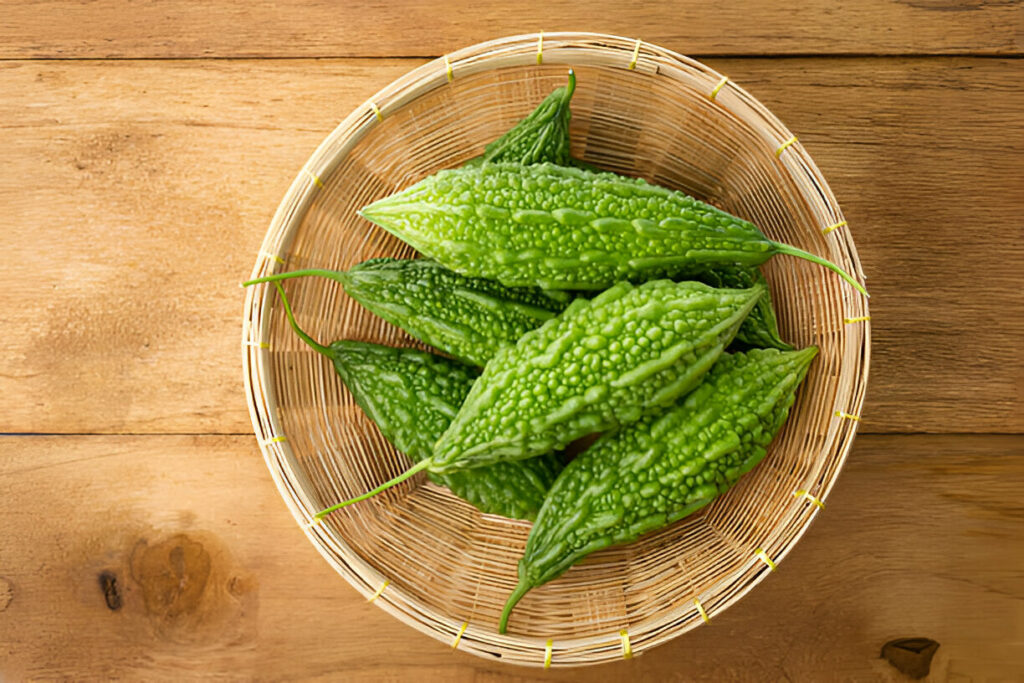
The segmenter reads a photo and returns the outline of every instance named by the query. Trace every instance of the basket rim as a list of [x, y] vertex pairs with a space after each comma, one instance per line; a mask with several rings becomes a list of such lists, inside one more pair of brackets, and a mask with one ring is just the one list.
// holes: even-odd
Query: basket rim
[[[318, 191], [339, 162], [381, 119], [420, 96], [448, 84], [453, 77], [499, 68], [547, 63], [628, 69], [678, 80], [680, 70], [706, 75], [723, 102], [747, 108], [762, 120], [768, 152], [784, 142], [787, 153], [778, 157], [788, 173], [809, 180], [813, 193], [802, 183], [795, 183], [805, 200], [818, 206], [838, 224], [845, 221], [828, 184], [801, 143], [763, 104], [722, 74], [691, 58], [641, 40], [590, 32], [542, 32], [503, 37], [469, 46], [421, 65], [388, 84], [350, 114], [320, 143], [293, 181], [274, 214], [250, 277], [265, 275], [284, 255]], [[619, 633], [555, 640], [555, 653], [572, 651], [572, 657], [553, 657], [547, 640], [535, 637], [496, 634], [496, 629], [458, 622], [419, 603], [392, 584], [383, 595], [377, 590], [388, 581], [327, 527], [310, 523], [317, 509], [304, 493], [311, 487], [282, 432], [269, 361], [271, 351], [263, 342], [269, 331], [270, 287], [247, 287], [242, 328], [243, 381], [254, 431], [270, 473], [289, 509], [317, 550], [354, 588], [397, 619], [442, 642], [468, 651], [491, 660], [507, 646], [518, 656], [502, 657], [505, 662], [537, 666], [567, 666], [604, 663], [625, 657], [627, 645], [632, 657], [666, 641], [665, 630], [675, 637], [703, 624], [687, 617], [692, 610], [675, 609], [667, 616], [633, 624], [625, 641]], [[870, 322], [867, 300], [844, 289], [843, 306], [847, 319], [860, 319], [842, 361], [860, 366], [845, 397], [837, 393], [836, 404], [858, 416], [862, 410], [870, 364]], [[823, 480], [818, 499], [825, 502], [849, 454], [859, 420], [840, 420], [840, 426], [830, 431], [822, 452], [834, 447], [835, 467]], [[850, 229], [832, 232], [831, 248], [853, 265], [855, 272], [864, 277]], [[772, 555], [777, 565], [798, 542], [821, 510], [812, 505], [789, 540]], [[759, 571], [713, 607], [715, 615], [734, 604], [771, 572]], [[751, 570], [746, 566], [715, 584], [729, 586]]]

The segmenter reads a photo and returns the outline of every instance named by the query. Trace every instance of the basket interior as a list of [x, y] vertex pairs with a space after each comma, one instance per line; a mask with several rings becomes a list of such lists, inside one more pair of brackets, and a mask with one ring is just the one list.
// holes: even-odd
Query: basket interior
[[[507, 638], [495, 634], [501, 608], [516, 583], [516, 564], [529, 532], [528, 523], [482, 514], [421, 475], [373, 499], [331, 514], [317, 537], [323, 548], [391, 583], [382, 599], [402, 600], [404, 617], [448, 640], [467, 621], [469, 649], [517, 660], [553, 638], [564, 662], [619, 656], [619, 630], [628, 629], [636, 647], [656, 643], [702, 623], [694, 599], [710, 614], [727, 606], [769, 569], [757, 556], [759, 548], [778, 558], [799, 537], [815, 510], [796, 490], [822, 491], [837, 471], [835, 403], [852, 370], [842, 364], [848, 343], [843, 311], [850, 294], [836, 276], [810, 263], [782, 256], [762, 268], [771, 283], [783, 337], [799, 347], [815, 343], [821, 347], [787, 423], [765, 460], [730, 492], [690, 518], [629, 545], [597, 553], [559, 579], [528, 594], [513, 613]], [[852, 269], [848, 254], [822, 234], [821, 210], [812, 205], [798, 175], [778, 159], [764, 132], [693, 85], [652, 73], [600, 66], [577, 66], [578, 86], [572, 105], [573, 155], [598, 166], [687, 192], [755, 222], [768, 236], [826, 256]], [[472, 158], [566, 80], [565, 65], [503, 67], [462, 76], [388, 111], [334, 167], [303, 216], [276, 271], [313, 267], [343, 269], [374, 256], [414, 257], [411, 249], [356, 215], [356, 209], [435, 172]], [[319, 508], [365, 491], [404, 470], [410, 462], [391, 447], [353, 401], [329, 363], [293, 335], [272, 293], [267, 354], [279, 422], [302, 477], [294, 484]], [[399, 346], [422, 346], [358, 306], [336, 282], [306, 277], [284, 285], [301, 325], [322, 342], [345, 338]]]

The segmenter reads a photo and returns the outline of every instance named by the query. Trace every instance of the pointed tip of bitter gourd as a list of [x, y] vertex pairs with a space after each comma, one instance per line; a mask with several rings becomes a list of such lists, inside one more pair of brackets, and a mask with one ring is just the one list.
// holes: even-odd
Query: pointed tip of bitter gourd
[[801, 358], [805, 358], [808, 362], [818, 355], [819, 351], [819, 347], [811, 345], [799, 351], [795, 352], [800, 355]]
[[796, 386], [794, 386], [793, 390], [802, 383], [807, 373], [812, 362], [819, 352], [818, 346], [810, 346], [796, 351], [782, 352], [791, 354], [797, 364], [796, 374], [797, 378]]

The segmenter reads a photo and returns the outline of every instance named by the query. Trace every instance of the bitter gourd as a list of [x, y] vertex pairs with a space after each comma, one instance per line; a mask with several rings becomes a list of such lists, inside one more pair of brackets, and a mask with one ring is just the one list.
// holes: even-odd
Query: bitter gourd
[[[571, 157], [569, 126], [570, 116], [570, 103], [576, 84], [575, 73], [570, 69], [568, 86], [556, 89], [529, 115], [501, 138], [487, 146], [485, 154], [472, 162], [514, 162], [529, 164], [548, 162], [561, 165], [572, 165], [597, 171], [597, 168]], [[733, 345], [742, 349], [757, 348], [776, 348], [787, 350], [793, 348], [780, 338], [771, 297], [765, 294], [758, 302], [738, 331]], [[698, 280], [715, 287], [746, 288], [758, 283], [766, 283], [763, 276], [756, 267], [730, 267], [726, 266], [701, 273], [696, 276]]]
[[519, 581], [502, 614], [499, 630], [504, 633], [512, 608], [531, 589], [554, 579], [588, 554], [608, 546], [629, 542], [645, 533], [673, 523], [712, 501], [762, 460], [768, 446], [785, 421], [796, 391], [818, 349], [812, 347], [798, 351], [758, 350], [721, 357], [699, 387], [667, 411], [648, 417], [602, 438], [568, 465], [553, 485], [531, 531], [518, 568]]
[[[597, 171], [597, 168], [571, 157], [569, 125], [571, 115], [570, 103], [576, 84], [575, 73], [570, 68], [568, 86], [556, 89], [529, 115], [503, 136], [487, 146], [484, 156], [473, 159], [473, 163], [492, 162], [514, 162], [532, 164], [548, 162], [561, 165], [572, 165]], [[781, 340], [771, 297], [765, 294], [758, 302], [738, 331], [733, 345], [741, 349], [758, 348], [776, 348], [787, 350], [793, 347]], [[697, 275], [695, 279], [715, 287], [746, 288], [758, 283], [767, 283], [757, 267], [724, 266]]]
[[[478, 374], [475, 367], [413, 349], [399, 349], [375, 344], [345, 340], [336, 341], [328, 346], [320, 344], [299, 327], [283, 292], [278, 289], [288, 319], [295, 332], [310, 346], [331, 360], [336, 371], [357, 403], [395, 448], [417, 462], [430, 455], [433, 445], [447, 427], [469, 392]], [[427, 475], [434, 483], [444, 486], [485, 513], [532, 520], [542, 504], [546, 493], [561, 468], [557, 455], [549, 454], [521, 461], [496, 463], [490, 466], [441, 474], [431, 472]]]
[[525, 164], [548, 162], [564, 165], [574, 164], [570, 151], [569, 127], [571, 115], [570, 104], [577, 81], [574, 73], [570, 68], [567, 86], [557, 88], [550, 94], [525, 118], [501, 137], [487, 145], [479, 162], [515, 162]]
[[[472, 162], [514, 162], [532, 164], [548, 162], [561, 165], [572, 165], [597, 171], [595, 167], [570, 157], [570, 103], [576, 84], [575, 73], [570, 69], [568, 86], [556, 89], [529, 115], [501, 138], [487, 146], [485, 154]], [[771, 297], [765, 294], [758, 302], [738, 331], [733, 345], [742, 349], [757, 348], [775, 348], [786, 350], [793, 348], [781, 339]], [[767, 283], [757, 267], [724, 266], [697, 275], [695, 279], [715, 287], [746, 288], [758, 283]]]
[[537, 286], [547, 289], [598, 290], [621, 279], [690, 276], [724, 265], [757, 266], [778, 253], [791, 254], [832, 269], [865, 295], [862, 285], [831, 262], [794, 247], [769, 240], [756, 226], [685, 194], [616, 174], [545, 164], [530, 165], [491, 163], [439, 172], [398, 193], [364, 207], [359, 213], [450, 269], [467, 275], [495, 279], [508, 286]]
[[277, 281], [308, 275], [319, 275], [339, 282], [350, 296], [374, 314], [401, 328], [417, 339], [457, 358], [482, 367], [501, 347], [514, 344], [524, 333], [539, 326], [565, 309], [570, 299], [566, 292], [545, 293], [537, 288], [508, 288], [492, 280], [462, 276], [430, 260], [379, 258], [358, 264], [347, 271], [321, 270], [302, 270], [262, 277], [242, 284]]
[[577, 438], [632, 422], [649, 412], [668, 405], [697, 384], [735, 334], [739, 326], [764, 291], [762, 287], [743, 290], [715, 289], [699, 283], [662, 280], [635, 286], [622, 282], [589, 301], [578, 299], [559, 317], [522, 337], [514, 347], [501, 350], [486, 367], [450, 426], [434, 447], [431, 469], [438, 471], [478, 466], [499, 460], [530, 457], [562, 448]]
[[433, 454], [399, 476], [362, 495], [317, 512], [318, 517], [370, 497], [406, 479], [422, 469], [441, 473], [490, 465], [500, 461], [524, 459], [561, 449], [577, 438], [636, 421], [645, 414], [667, 406], [696, 385], [735, 335], [739, 325], [764, 291], [761, 286], [745, 290], [715, 289], [699, 283], [658, 280], [635, 286], [623, 281], [590, 300], [578, 298], [559, 316], [523, 336], [514, 347], [502, 348], [485, 368], [450, 425], [434, 447]]

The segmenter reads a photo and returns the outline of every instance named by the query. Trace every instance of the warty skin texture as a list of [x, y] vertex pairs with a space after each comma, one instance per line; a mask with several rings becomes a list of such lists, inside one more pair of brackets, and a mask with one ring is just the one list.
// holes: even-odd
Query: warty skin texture
[[[299, 327], [280, 283], [275, 283], [290, 324], [299, 337], [312, 348], [332, 361], [336, 372], [349, 389], [357, 403], [395, 447], [417, 462], [429, 457], [433, 443], [447, 427], [475, 381], [477, 370], [459, 362], [412, 349], [398, 349], [369, 343], [341, 340], [327, 346], [320, 344]], [[500, 462], [493, 466], [443, 475], [427, 473], [435, 483], [446, 486], [485, 513], [532, 519], [542, 503], [547, 490], [560, 468], [560, 458], [552, 454], [519, 462]]]
[[508, 286], [538, 286], [544, 289], [601, 290], [622, 279], [644, 280], [659, 277], [691, 277], [722, 266], [755, 267], [777, 254], [789, 254], [829, 268], [866, 296], [866, 289], [855, 279], [832, 262], [793, 246], [769, 240], [755, 225], [685, 194], [612, 173], [544, 164], [487, 163], [439, 172], [402, 191], [364, 207], [359, 213], [445, 266], [463, 274], [497, 280]]
[[754, 350], [747, 353], [723, 354], [700, 386], [672, 407], [605, 436], [567, 466], [552, 487], [532, 529], [519, 568], [519, 584], [507, 604], [500, 624], [503, 633], [512, 608], [527, 591], [554, 579], [592, 552], [609, 546], [629, 542], [693, 513], [730, 488], [739, 478], [763, 460], [767, 448], [783, 424], [817, 348], [813, 346], [800, 351]]
[[346, 293], [370, 311], [426, 343], [459, 359], [478, 366], [484, 366], [501, 347], [512, 345], [524, 334], [559, 314], [569, 303], [570, 297], [564, 292], [546, 294], [535, 287], [509, 288], [491, 280], [462, 276], [432, 261], [380, 258], [358, 264], [345, 273], [343, 281]]
[[487, 365], [454, 420], [435, 447], [429, 470], [441, 472], [530, 457], [558, 450], [577, 438], [634, 422], [646, 414], [666, 406], [696, 386], [734, 336], [739, 326], [764, 292], [762, 286], [745, 290], [715, 289], [696, 282], [658, 280], [635, 286], [622, 282], [591, 300], [576, 299], [562, 315], [522, 337], [514, 347], [502, 349]]
[[[330, 346], [334, 367], [360, 406], [395, 447], [416, 462], [430, 456], [432, 446], [447, 427], [463, 402], [478, 374], [475, 369], [462, 363], [412, 349], [399, 349], [355, 341], [337, 341]], [[546, 493], [561, 467], [560, 459], [554, 453], [521, 461], [496, 463], [490, 466], [441, 474], [428, 472], [429, 479], [447, 488], [485, 513], [532, 520], [543, 502]]]
[[501, 163], [442, 171], [396, 194], [365, 207], [360, 213], [447, 267], [465, 274], [495, 279], [509, 286], [536, 285], [546, 289], [600, 290], [621, 279], [692, 276], [718, 265], [756, 266], [772, 256], [772, 245], [754, 225], [681, 193], [622, 176], [548, 164], [525, 166]]

